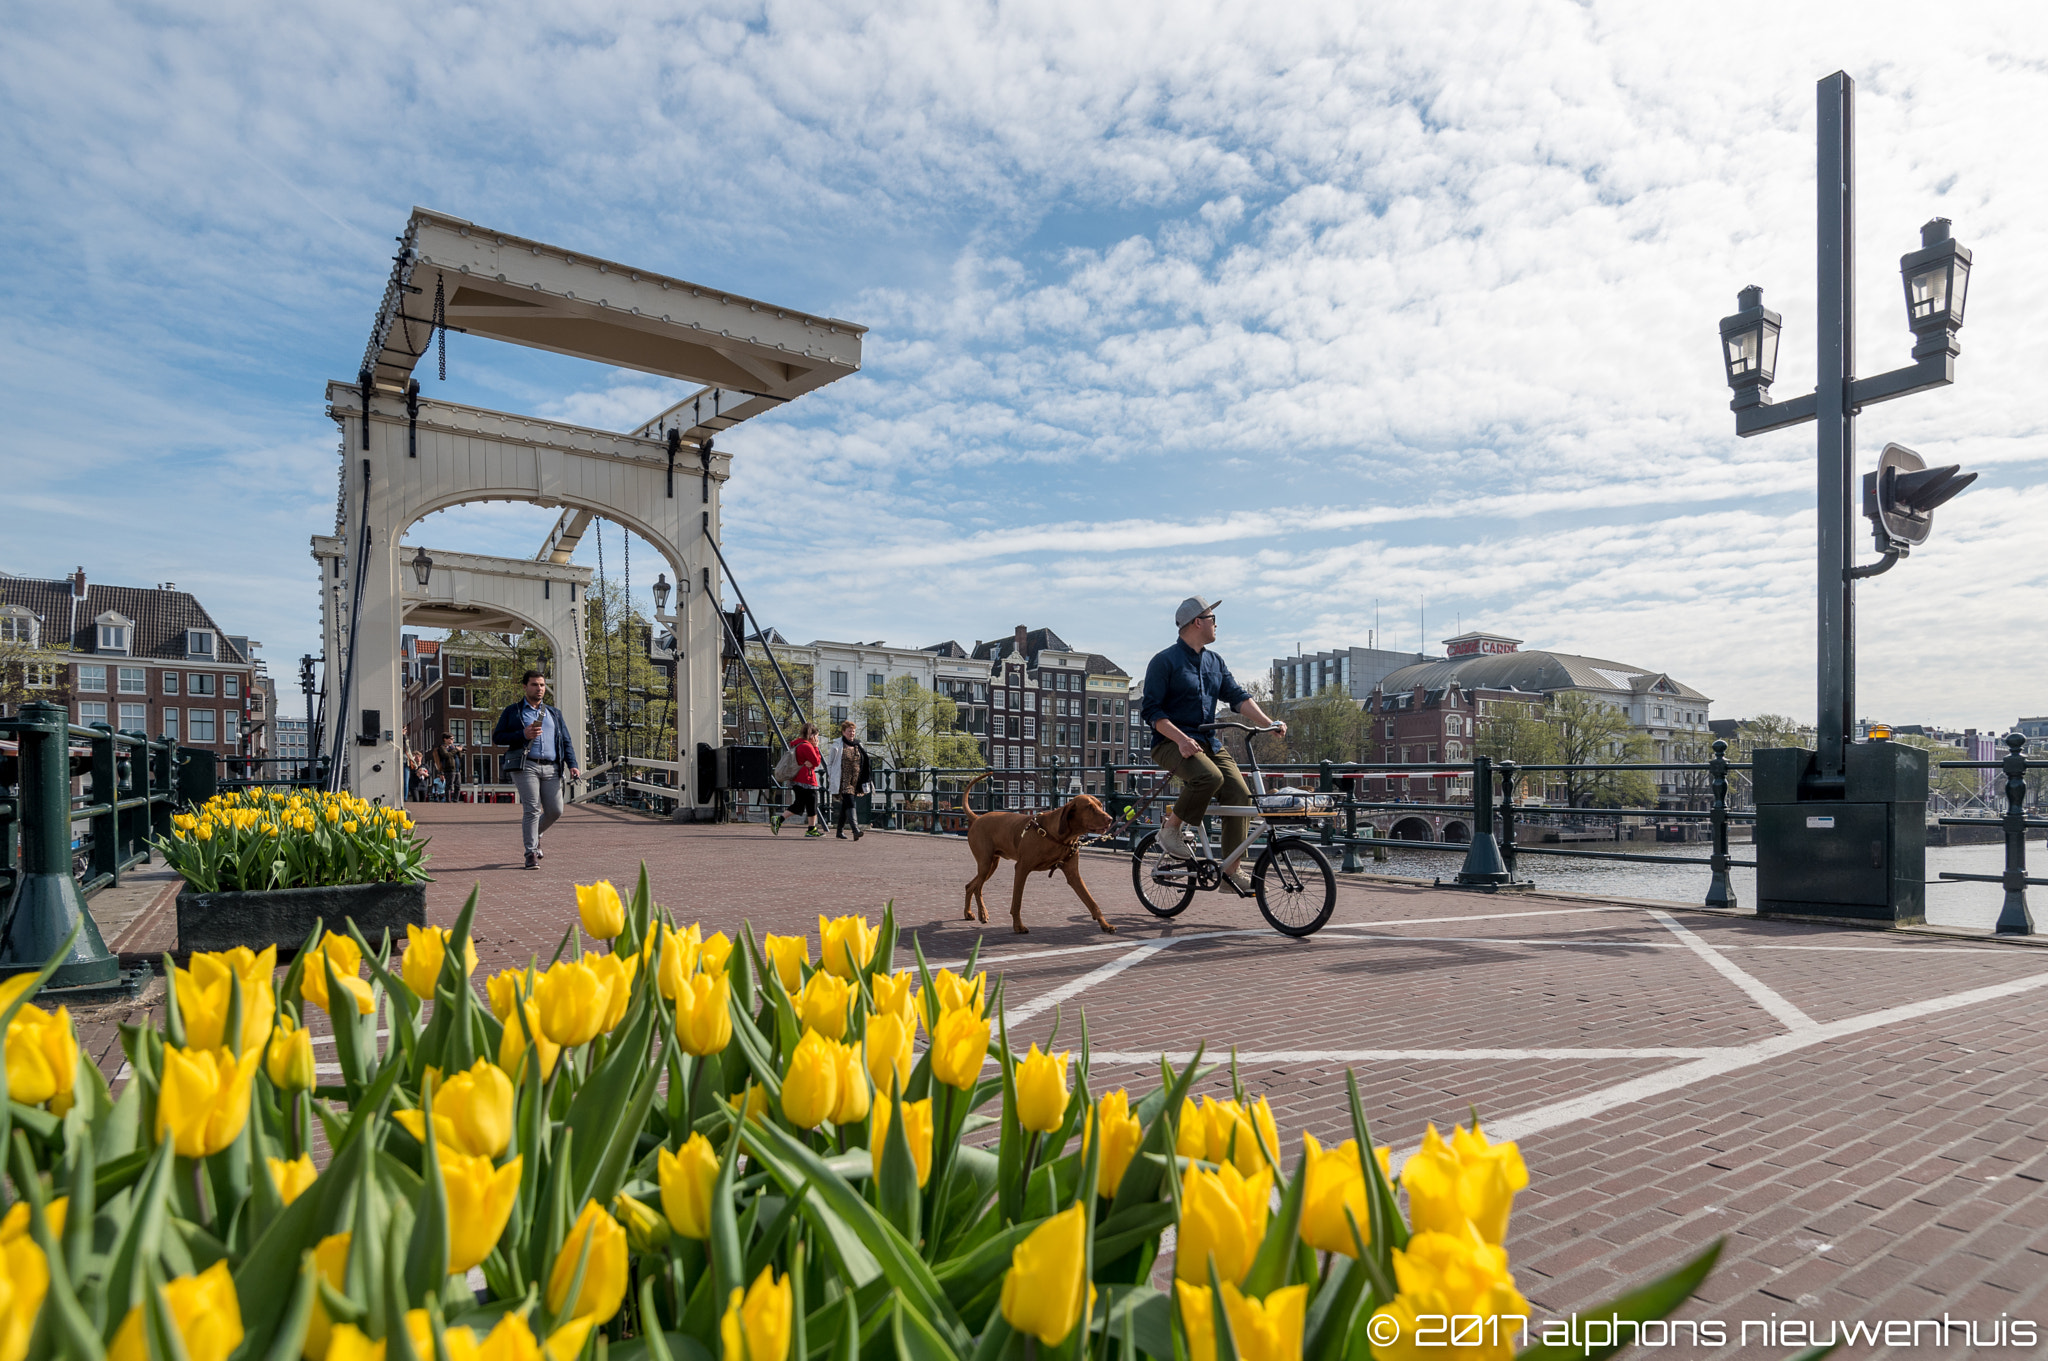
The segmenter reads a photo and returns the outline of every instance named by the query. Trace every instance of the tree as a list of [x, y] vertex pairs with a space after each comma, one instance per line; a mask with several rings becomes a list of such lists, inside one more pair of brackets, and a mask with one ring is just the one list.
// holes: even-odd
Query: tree
[[1743, 720], [1738, 724], [1736, 738], [1729, 753], [1729, 759], [1741, 762], [1752, 761], [1755, 750], [1792, 747], [1814, 749], [1814, 736], [1812, 730], [1786, 715], [1766, 713]]
[[1283, 716], [1290, 727], [1286, 737], [1287, 761], [1314, 765], [1326, 760], [1336, 763], [1369, 762], [1373, 748], [1370, 719], [1360, 704], [1342, 688], [1332, 685], [1315, 692], [1311, 697], [1288, 706]]
[[958, 703], [950, 696], [921, 687], [914, 676], [900, 675], [889, 681], [881, 694], [864, 697], [858, 707], [867, 735], [865, 744], [882, 758], [882, 763], [895, 769], [980, 767], [983, 763], [979, 742], [958, 727]]
[[1941, 769], [1941, 761], [1963, 759], [1966, 753], [1957, 746], [1937, 739], [1915, 734], [1895, 734], [1892, 741], [1921, 749], [1927, 753], [1929, 792], [1953, 803], [1962, 803], [1981, 794], [1986, 787], [1985, 776], [1995, 776], [1998, 796], [1993, 807], [2003, 811], [2003, 775], [1996, 772], [1962, 769]]
[[[1625, 709], [1579, 691], [1568, 690], [1551, 694], [1546, 717], [1558, 763], [1572, 765], [1615, 765], [1648, 760], [1652, 749], [1648, 738], [1633, 728]], [[1643, 771], [1604, 773], [1576, 770], [1562, 773], [1557, 779], [1570, 806], [1639, 806], [1655, 800], [1655, 782]]]
[[[726, 736], [731, 742], [773, 746], [776, 727], [792, 743], [798, 738], [803, 722], [815, 722], [823, 732], [826, 717], [815, 708], [815, 678], [813, 666], [797, 659], [805, 654], [786, 644], [776, 643], [771, 661], [769, 646], [758, 637], [747, 640], [744, 653], [763, 694], [757, 694], [738, 665], [729, 668], [723, 694]], [[794, 706], [783, 686], [784, 679], [795, 696]], [[767, 708], [762, 708], [762, 695], [766, 696]], [[783, 679], [777, 680], [778, 665]]]
[[1490, 700], [1485, 714], [1479, 718], [1475, 750], [1497, 762], [1512, 761], [1518, 765], [1545, 764], [1556, 760], [1556, 738], [1541, 701], [1523, 702]]
[[0, 705], [17, 712], [22, 703], [39, 699], [53, 699], [60, 671], [56, 651], [32, 645], [28, 640], [0, 636]]

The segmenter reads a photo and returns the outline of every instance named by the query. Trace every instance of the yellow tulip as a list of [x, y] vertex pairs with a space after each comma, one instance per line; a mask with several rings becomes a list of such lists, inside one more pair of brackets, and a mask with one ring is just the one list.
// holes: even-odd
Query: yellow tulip
[[928, 1033], [933, 1032], [947, 1011], [968, 1010], [979, 1016], [985, 1008], [985, 972], [974, 975], [972, 979], [964, 979], [947, 969], [942, 969], [934, 979], [932, 987], [923, 997], [925, 1025]]
[[[480, 1343], [475, 1344], [473, 1354], [467, 1361], [543, 1361], [544, 1352], [525, 1317], [516, 1311], [501, 1315], [498, 1323]], [[546, 1361], [570, 1361], [579, 1354], [592, 1325], [590, 1320], [577, 1320], [558, 1328], [548, 1341], [545, 1353]], [[573, 1337], [575, 1346], [557, 1353], [558, 1338], [565, 1345]], [[451, 1346], [451, 1361], [465, 1361], [464, 1357]]]
[[907, 1085], [914, 1063], [912, 1021], [893, 1013], [879, 1012], [869, 1017], [866, 1024], [865, 1043], [867, 1068], [879, 1099], [886, 1101], [891, 1092], [892, 1078], [897, 1090]]
[[870, 925], [864, 916], [848, 915], [829, 920], [821, 915], [819, 921], [821, 968], [840, 979], [852, 980], [866, 967], [873, 955], [879, 939], [879, 929]]
[[195, 834], [200, 841], [210, 841], [213, 836], [213, 826], [208, 823], [201, 823], [195, 830]]
[[[0, 1361], [22, 1361], [27, 1353], [37, 1319], [48, 1289], [49, 1276], [47, 1259], [38, 1245], [24, 1233], [0, 1240]], [[27, 1206], [18, 1203], [17, 1207], [25, 1211]]]
[[1243, 1280], [1265, 1235], [1272, 1181], [1271, 1170], [1263, 1170], [1247, 1179], [1233, 1165], [1225, 1162], [1215, 1173], [1199, 1166], [1189, 1166], [1183, 1178], [1181, 1194], [1181, 1215], [1176, 1248], [1175, 1275], [1201, 1285], [1208, 1281], [1208, 1262], [1213, 1255], [1219, 1279], [1235, 1283]]
[[802, 985], [802, 967], [809, 963], [809, 951], [808, 938], [801, 935], [783, 936], [770, 933], [764, 936], [763, 943], [764, 953], [785, 990], [794, 995]]
[[698, 974], [687, 980], [675, 994], [676, 1031], [678, 1043], [688, 1054], [703, 1057], [722, 1052], [730, 1041], [732, 1030], [730, 1005], [731, 981], [726, 975]]
[[449, 1272], [460, 1275], [483, 1263], [503, 1234], [518, 1195], [523, 1157], [514, 1157], [501, 1167], [494, 1167], [490, 1157], [442, 1150], [439, 1158], [449, 1214]]
[[1417, 1154], [1404, 1164], [1401, 1183], [1408, 1192], [1411, 1224], [1416, 1231], [1461, 1235], [1469, 1221], [1483, 1241], [1497, 1246], [1503, 1241], [1514, 1195], [1529, 1184], [1526, 1168], [1515, 1143], [1490, 1144], [1479, 1130], [1454, 1130], [1453, 1141], [1447, 1145], [1430, 1124]]
[[266, 1159], [272, 1178], [284, 1205], [289, 1206], [316, 1180], [317, 1171], [309, 1153], [302, 1153], [297, 1159], [287, 1160], [271, 1157]]
[[726, 1102], [738, 1115], [742, 1122], [752, 1118], [764, 1117], [769, 1111], [769, 1100], [765, 1088], [749, 1081], [743, 1093], [730, 1094]]
[[328, 1343], [325, 1361], [385, 1361], [386, 1343], [381, 1339], [373, 1341], [354, 1324], [340, 1324], [332, 1328]]
[[[542, 1347], [541, 1354], [547, 1361], [574, 1361], [582, 1355], [585, 1343], [598, 1321], [587, 1317], [572, 1320], [559, 1326], [551, 1333]], [[526, 1361], [526, 1358], [492, 1357], [487, 1361]]]
[[838, 1060], [837, 1093], [831, 1118], [834, 1125], [845, 1126], [867, 1119], [870, 1105], [870, 1086], [859, 1046], [852, 1044], [835, 1045]]
[[1068, 1100], [1066, 1073], [1071, 1051], [1063, 1051], [1056, 1056], [1042, 1053], [1034, 1041], [1025, 1058], [1017, 1065], [1015, 1077], [1017, 1118], [1025, 1129], [1042, 1134], [1058, 1129], [1063, 1121]]
[[[1100, 1101], [1100, 1113], [1105, 1139], [1098, 1165], [1097, 1195], [1104, 1198], [1113, 1198], [1128, 1167], [1142, 1143], [1144, 1130], [1138, 1119], [1130, 1114], [1128, 1090], [1120, 1088], [1106, 1094]], [[1084, 1156], [1091, 1142], [1097, 1114], [1091, 1110], [1084, 1125], [1083, 1150]]]
[[[315, 1267], [327, 1284], [339, 1293], [344, 1289], [351, 1234], [343, 1232], [323, 1237], [314, 1247]], [[325, 1361], [333, 1325], [320, 1295], [316, 1291], [302, 1354], [308, 1361]]]
[[174, 969], [174, 984], [188, 1048], [213, 1049], [229, 1045], [225, 1030], [233, 980], [239, 978], [242, 1003], [242, 1025], [238, 1049], [260, 1048], [269, 1041], [276, 1007], [273, 981], [276, 950], [274, 944], [258, 954], [243, 946], [222, 952], [197, 952], [191, 955], [188, 968]]
[[658, 1180], [663, 1211], [670, 1226], [677, 1235], [701, 1241], [708, 1240], [710, 1228], [710, 1201], [720, 1167], [719, 1157], [704, 1135], [693, 1133], [680, 1150], [672, 1153], [665, 1147], [659, 1148], [657, 1162]]
[[730, 954], [734, 943], [721, 931], [703, 942], [699, 950], [698, 967], [702, 972], [721, 975], [726, 974]]
[[327, 931], [319, 946], [305, 956], [300, 988], [301, 997], [330, 1012], [326, 970], [322, 960], [331, 962], [335, 975], [354, 999], [358, 1013], [367, 1015], [374, 1007], [372, 990], [360, 977], [361, 951], [352, 938]]
[[[931, 1098], [915, 1102], [903, 1102], [905, 1137], [916, 1169], [918, 1183], [922, 1188], [928, 1181], [931, 1170], [933, 1139], [933, 1116]], [[875, 1165], [879, 1165], [885, 1149], [888, 1130], [893, 1117], [891, 1101], [879, 1098], [873, 1104], [870, 1146]]]
[[[75, 1100], [78, 1048], [68, 1009], [60, 1005], [53, 1014], [26, 1002], [20, 1007], [4, 1038], [9, 1097], [26, 1105], [48, 1104], [53, 1113], [62, 1115], [68, 1112]], [[23, 974], [0, 986], [0, 1010], [34, 983], [34, 974]]]
[[852, 985], [832, 974], [821, 971], [814, 974], [793, 1000], [798, 1021], [807, 1028], [835, 1041], [842, 1039], [846, 1031], [849, 1007], [854, 994]]
[[[29, 1204], [18, 1199], [0, 1220], [0, 1246], [29, 1237], [30, 1223]], [[62, 1237], [67, 1219], [68, 1197], [59, 1196], [45, 1203], [44, 1209], [45, 1219], [53, 1236]]]
[[[170, 1280], [162, 1288], [172, 1323], [183, 1342], [188, 1361], [222, 1361], [240, 1345], [244, 1335], [237, 1293], [226, 1259], [219, 1260], [199, 1274]], [[107, 1350], [108, 1361], [146, 1361], [149, 1351], [144, 1338], [142, 1304], [130, 1307]]]
[[771, 1266], [765, 1267], [747, 1290], [732, 1289], [721, 1321], [722, 1361], [786, 1361], [792, 1333], [793, 1293], [787, 1276], [777, 1280]]
[[[1454, 1354], [1482, 1361], [1503, 1361], [1512, 1356], [1521, 1325], [1514, 1316], [1527, 1317], [1531, 1311], [1509, 1274], [1506, 1250], [1482, 1241], [1468, 1225], [1456, 1234], [1427, 1231], [1414, 1233], [1405, 1249], [1392, 1252], [1398, 1297], [1377, 1310], [1367, 1329], [1376, 1337], [1388, 1326], [1379, 1324], [1379, 1316], [1387, 1316], [1398, 1340], [1392, 1345], [1374, 1345], [1374, 1355], [1387, 1361], [1417, 1361], [1424, 1356]], [[1427, 1315], [1479, 1317], [1482, 1345], [1448, 1353], [1419, 1345], [1419, 1320]], [[1497, 1331], [1487, 1320], [1500, 1318]]]
[[1083, 1312], [1085, 1300], [1092, 1305], [1094, 1292], [1085, 1279], [1086, 1207], [1078, 1203], [1044, 1221], [1016, 1246], [1002, 1285], [999, 1309], [1014, 1329], [1036, 1336], [1045, 1346], [1059, 1346], [1073, 1331]]
[[518, 1015], [508, 1018], [504, 1023], [498, 1055], [498, 1066], [517, 1082], [523, 1081], [527, 1074], [527, 1032], [531, 1030], [539, 1052], [541, 1080], [545, 1081], [553, 1072], [561, 1046], [548, 1039], [541, 1025], [539, 1004], [530, 998], [523, 1001], [520, 1008], [526, 1023], [522, 1029]]
[[[1232, 1282], [1224, 1282], [1221, 1290], [1239, 1361], [1301, 1361], [1308, 1286], [1303, 1284], [1274, 1289], [1262, 1300], [1245, 1297]], [[1205, 1286], [1194, 1286], [1185, 1281], [1175, 1282], [1190, 1361], [1215, 1361], [1216, 1351], [1211, 1291]]]
[[674, 1235], [665, 1218], [643, 1202], [623, 1193], [614, 1196], [612, 1215], [625, 1229], [629, 1246], [633, 1252], [644, 1254], [665, 1251]]
[[[502, 1069], [481, 1058], [469, 1070], [440, 1082], [434, 1088], [434, 1127], [444, 1155], [451, 1152], [494, 1159], [503, 1154], [510, 1142], [515, 1094], [513, 1083]], [[425, 1143], [424, 1111], [400, 1109], [392, 1114], [418, 1141]]]
[[523, 969], [507, 969], [499, 972], [486, 979], [486, 987], [493, 1015], [502, 1023], [511, 1017], [513, 1007], [526, 992], [526, 975]]
[[933, 1030], [930, 1051], [933, 1076], [942, 1083], [963, 1090], [972, 1089], [986, 1060], [991, 1028], [989, 1022], [970, 1009], [954, 1009], [944, 1013]]
[[604, 1323], [617, 1313], [627, 1289], [628, 1245], [623, 1228], [593, 1200], [586, 1201], [552, 1265], [547, 1288], [548, 1312], [561, 1316], [587, 1239], [589, 1250], [584, 1279], [570, 1318]]
[[343, 832], [350, 834], [354, 834], [358, 832], [359, 828], [358, 822], [353, 820], [347, 820], [341, 824]]
[[618, 936], [624, 929], [624, 905], [617, 890], [607, 879], [591, 885], [577, 884], [575, 888], [579, 916], [585, 931], [596, 938], [609, 941]]
[[601, 1022], [601, 1030], [607, 1033], [616, 1028], [623, 1018], [631, 997], [632, 985], [638, 969], [638, 956], [606, 954], [590, 958], [589, 962], [607, 989], [607, 1000], [605, 1012]]
[[316, 1069], [309, 1030], [294, 1023], [289, 1014], [280, 1016], [267, 1050], [266, 1070], [274, 1086], [283, 1092], [310, 1091], [316, 1084]]
[[238, 1059], [226, 1048], [209, 1051], [164, 1046], [155, 1131], [159, 1140], [169, 1135], [179, 1155], [196, 1158], [219, 1152], [233, 1143], [243, 1129], [249, 1110], [249, 1091], [262, 1051], [251, 1049]]
[[1190, 1135], [1187, 1115], [1193, 1106], [1184, 1104], [1182, 1129], [1176, 1146], [1185, 1155], [1220, 1164], [1229, 1161], [1247, 1176], [1269, 1166], [1268, 1155], [1277, 1156], [1279, 1147], [1277, 1126], [1264, 1096], [1248, 1111], [1235, 1100], [1218, 1101], [1204, 1096], [1195, 1128], [1201, 1137], [1196, 1143]]
[[904, 1022], [906, 1029], [915, 1026], [915, 976], [907, 969], [893, 975], [879, 972], [871, 976], [870, 983], [873, 1001], [873, 1014], [895, 1015]]
[[660, 931], [660, 955], [657, 967], [657, 985], [662, 995], [673, 1001], [697, 969], [702, 944], [700, 924], [694, 923], [681, 932], [665, 926]]
[[[429, 927], [424, 929], [409, 923], [406, 927], [408, 942], [401, 963], [403, 980], [416, 997], [424, 1001], [431, 1000], [442, 970], [450, 931], [446, 928]], [[473, 941], [465, 941], [465, 977], [474, 973], [477, 962]]]
[[783, 1078], [781, 1099], [784, 1115], [798, 1128], [813, 1129], [830, 1116], [838, 1102], [839, 1046], [813, 1029], [805, 1032], [793, 1053]]
[[537, 979], [533, 998], [538, 1005], [542, 1032], [554, 1043], [570, 1048], [587, 1043], [603, 1032], [611, 1002], [611, 975], [600, 973], [589, 960], [559, 960]]
[[[1356, 1222], [1361, 1238], [1370, 1243], [1367, 1187], [1356, 1139], [1325, 1151], [1311, 1134], [1303, 1133], [1305, 1177], [1300, 1237], [1316, 1249], [1356, 1257], [1356, 1249], [1345, 1215], [1347, 1208]], [[1389, 1173], [1389, 1148], [1376, 1148], [1383, 1175]]]

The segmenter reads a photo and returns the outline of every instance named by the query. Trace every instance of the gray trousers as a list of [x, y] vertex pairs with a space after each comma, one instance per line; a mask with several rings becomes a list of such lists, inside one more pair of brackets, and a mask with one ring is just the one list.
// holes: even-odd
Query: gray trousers
[[562, 816], [562, 778], [558, 763], [529, 761], [511, 774], [522, 808], [524, 851], [530, 855], [538, 850], [541, 835]]

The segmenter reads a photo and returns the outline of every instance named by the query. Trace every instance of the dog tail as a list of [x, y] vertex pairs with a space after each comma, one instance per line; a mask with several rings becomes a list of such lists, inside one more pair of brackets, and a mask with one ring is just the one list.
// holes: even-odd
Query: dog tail
[[971, 806], [970, 796], [974, 787], [989, 777], [989, 772], [985, 771], [975, 777], [960, 793], [961, 810], [965, 815], [970, 827], [983, 815], [974, 811]]

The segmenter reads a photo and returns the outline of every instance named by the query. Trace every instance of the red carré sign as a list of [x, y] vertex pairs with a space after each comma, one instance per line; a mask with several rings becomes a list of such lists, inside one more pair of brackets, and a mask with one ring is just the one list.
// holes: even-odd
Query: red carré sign
[[1450, 640], [1446, 645], [1446, 657], [1511, 654], [1518, 651], [1519, 642], [1511, 639], [1484, 637], [1476, 637]]

